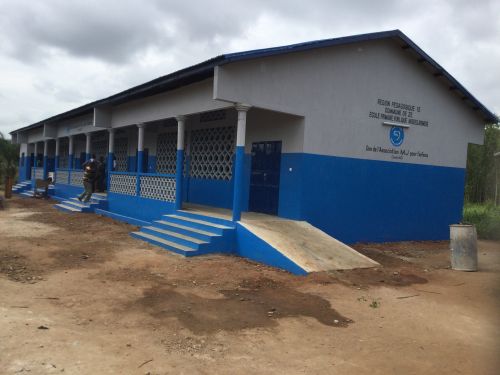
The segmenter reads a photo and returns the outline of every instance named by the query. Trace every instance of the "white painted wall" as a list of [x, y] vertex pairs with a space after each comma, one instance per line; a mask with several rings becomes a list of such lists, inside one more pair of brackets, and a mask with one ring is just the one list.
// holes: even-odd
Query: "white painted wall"
[[26, 156], [28, 156], [28, 144], [26, 143], [21, 143], [20, 146], [19, 153], [19, 157], [21, 157], [24, 152], [25, 157]]
[[[214, 97], [220, 100], [245, 103], [258, 107], [305, 116], [304, 152], [318, 154], [378, 160], [457, 167], [464, 168], [466, 163], [467, 143], [482, 143], [484, 128], [481, 118], [461, 100], [459, 96], [448, 90], [448, 86], [417, 62], [415, 57], [392, 41], [373, 41], [238, 62], [224, 65], [216, 69]], [[385, 108], [377, 104], [378, 98], [419, 106], [422, 110], [413, 113], [416, 119], [428, 121], [429, 127], [413, 125], [405, 132], [405, 142], [399, 147], [392, 146], [389, 139], [389, 127], [382, 125], [383, 120], [369, 117], [370, 112], [384, 112]], [[405, 156], [401, 159], [395, 159], [392, 154], [367, 151], [367, 145], [381, 148], [424, 152], [429, 157]]]
[[179, 115], [185, 115], [213, 110], [230, 106], [230, 104], [213, 100], [212, 96], [213, 88], [213, 79], [207, 79], [207, 80], [174, 90], [161, 94], [123, 104], [112, 109], [112, 116], [111, 121], [112, 127], [118, 127], [131, 125], [139, 123], [169, 118]]
[[57, 123], [57, 137], [66, 137], [70, 135], [83, 134], [89, 132], [93, 132], [102, 130], [93, 126], [93, 113], [82, 116], [77, 117], [72, 119], [64, 120]]
[[245, 152], [250, 153], [253, 142], [268, 141], [282, 141], [282, 153], [294, 153], [303, 152], [304, 130], [304, 118], [281, 113], [264, 110], [257, 108], [251, 108], [247, 115], [246, 143]]
[[38, 142], [43, 140], [44, 139], [43, 134], [43, 125], [42, 127], [30, 130], [27, 133], [28, 139], [28, 143]]

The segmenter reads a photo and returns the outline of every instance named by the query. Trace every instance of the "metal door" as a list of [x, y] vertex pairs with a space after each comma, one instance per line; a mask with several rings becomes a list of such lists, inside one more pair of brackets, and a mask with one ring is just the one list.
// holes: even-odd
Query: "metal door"
[[279, 192], [281, 153], [281, 141], [269, 141], [265, 142], [257, 142], [252, 144], [252, 152], [251, 171], [250, 188], [249, 211], [258, 212], [275, 215], [278, 213]]

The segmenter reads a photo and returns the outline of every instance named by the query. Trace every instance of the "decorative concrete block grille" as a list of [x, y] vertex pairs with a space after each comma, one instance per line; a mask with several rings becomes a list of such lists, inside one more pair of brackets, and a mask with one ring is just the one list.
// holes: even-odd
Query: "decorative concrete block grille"
[[77, 186], [83, 186], [83, 171], [78, 171], [72, 170], [71, 173], [70, 181], [70, 185]]
[[209, 179], [230, 180], [232, 176], [232, 171], [233, 157], [235, 145], [235, 126], [221, 127], [193, 130], [191, 134], [191, 149], [190, 172], [190, 177]]
[[69, 153], [69, 142], [67, 138], [62, 138], [61, 140], [60, 138], [59, 155], [59, 168], [67, 168], [69, 167], [68, 163], [69, 159], [68, 155]]
[[111, 174], [110, 183], [110, 191], [116, 193], [135, 196], [136, 194], [136, 175], [129, 175]]
[[68, 171], [57, 170], [56, 175], [56, 183], [67, 184], [68, 184], [69, 175]]
[[40, 167], [35, 169], [33, 167], [32, 172], [32, 177], [33, 175], [35, 179], [43, 179], [43, 169], [44, 168]]
[[200, 122], [204, 123], [205, 122], [218, 121], [225, 120], [226, 118], [226, 111], [224, 110], [218, 110], [209, 112], [201, 113], [200, 116]]
[[114, 154], [116, 163], [115, 170], [125, 172], [128, 168], [128, 138], [116, 138], [114, 145]]
[[176, 169], [176, 161], [177, 139], [177, 132], [171, 132], [159, 134], [157, 141], [156, 169], [157, 173], [163, 173], [170, 174], [175, 173]]
[[140, 176], [140, 196], [145, 198], [149, 198], [159, 200], [171, 202], [175, 202], [176, 184], [175, 178], [170, 177], [152, 176]]
[[60, 154], [59, 157], [59, 167], [62, 168], [68, 168], [69, 165], [68, 164], [69, 158], [67, 154], [66, 155]]
[[105, 140], [97, 140], [92, 142], [91, 149], [91, 154], [95, 154], [96, 160], [100, 160], [101, 156], [105, 162], [106, 160], [108, 148], [108, 141], [104, 139]]

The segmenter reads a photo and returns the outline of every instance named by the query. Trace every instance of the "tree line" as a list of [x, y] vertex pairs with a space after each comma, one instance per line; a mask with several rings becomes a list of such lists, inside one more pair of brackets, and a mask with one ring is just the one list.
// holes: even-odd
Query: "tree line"
[[[486, 125], [485, 130], [484, 145], [469, 144], [468, 150], [466, 176], [465, 195], [465, 203], [493, 203], [495, 199], [495, 191], [498, 185], [498, 195], [500, 195], [500, 156], [495, 157], [494, 154], [500, 152], [500, 123]], [[499, 196], [496, 200], [500, 200]]]

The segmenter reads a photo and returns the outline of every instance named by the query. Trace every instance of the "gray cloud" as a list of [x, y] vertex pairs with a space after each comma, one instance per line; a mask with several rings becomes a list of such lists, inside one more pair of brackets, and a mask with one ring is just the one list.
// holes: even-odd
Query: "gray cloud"
[[89, 57], [117, 63], [123, 62], [129, 59], [136, 53], [147, 47], [153, 41], [161, 41], [169, 38], [159, 28], [155, 18], [154, 9], [149, 6], [140, 6], [140, 2], [132, 2], [126, 6], [121, 1], [112, 1], [107, 3], [96, 1], [73, 1], [56, 0], [43, 2], [8, 2], [7, 7], [13, 11], [2, 12], [1, 23], [5, 26], [4, 31], [10, 40], [6, 51], [22, 61], [35, 62], [38, 58], [50, 58], [50, 49], [57, 49], [77, 57]]
[[47, 0], [43, 1], [13, 0], [0, 0], [0, 130], [5, 132], [62, 111], [108, 95], [222, 53], [280, 45], [296, 42], [398, 28], [404, 32], [449, 71], [492, 110], [500, 113], [500, 88], [498, 70], [500, 63], [500, 2], [492, 0], [475, 1], [474, 5], [465, 0], [432, 1], [388, 0], [317, 1], [283, 0], [228, 1], [121, 0]]

